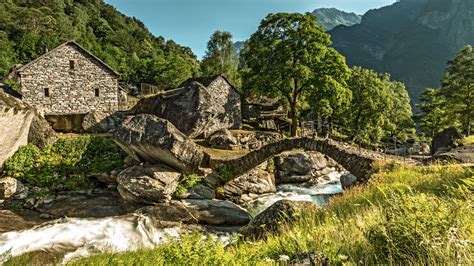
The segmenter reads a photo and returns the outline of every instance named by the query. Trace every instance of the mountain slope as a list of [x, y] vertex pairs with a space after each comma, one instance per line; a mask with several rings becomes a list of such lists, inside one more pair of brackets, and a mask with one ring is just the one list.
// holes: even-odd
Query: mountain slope
[[334, 47], [345, 56], [349, 64], [374, 69], [379, 72], [389, 72], [394, 79], [404, 81], [407, 85], [412, 101], [417, 102], [422, 91], [427, 87], [438, 87], [448, 60], [452, 58], [464, 46], [468, 44], [474, 44], [474, 1], [468, 0], [402, 0], [393, 5], [370, 11], [363, 16], [361, 24], [348, 27], [338, 27], [330, 31]]
[[137, 84], [141, 81], [163, 86], [177, 85], [196, 73], [199, 69], [198, 61], [190, 49], [176, 44], [172, 41], [167, 41], [163, 38], [153, 36], [140, 20], [123, 15], [112, 6], [100, 0], [8, 0], [0, 2], [0, 77], [5, 74], [12, 65], [19, 63], [24, 64], [44, 53], [47, 48], [51, 49], [68, 40], [75, 40], [122, 74], [122, 79]]
[[321, 8], [313, 11], [313, 14], [318, 17], [318, 23], [322, 26], [328, 31], [340, 25], [349, 26], [361, 23], [361, 16], [354, 13], [350, 13], [339, 10], [335, 8]]

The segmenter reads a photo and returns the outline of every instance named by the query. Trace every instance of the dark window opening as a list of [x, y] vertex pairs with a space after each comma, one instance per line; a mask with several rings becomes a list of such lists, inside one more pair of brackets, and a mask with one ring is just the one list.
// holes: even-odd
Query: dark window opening
[[69, 63], [70, 69], [75, 69], [75, 61], [74, 60], [70, 60]]
[[96, 88], [95, 91], [95, 97], [99, 97], [100, 93], [98, 88]]
[[49, 88], [44, 88], [44, 95], [45, 97], [49, 97], [50, 95], [50, 93]]

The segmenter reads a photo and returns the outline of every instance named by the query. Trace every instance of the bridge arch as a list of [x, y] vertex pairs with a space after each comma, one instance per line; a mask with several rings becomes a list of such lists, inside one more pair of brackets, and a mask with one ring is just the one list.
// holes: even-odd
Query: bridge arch
[[303, 149], [306, 151], [315, 151], [326, 155], [333, 159], [356, 177], [358, 183], [365, 183], [369, 178], [377, 161], [383, 161], [388, 159], [400, 161], [400, 158], [383, 154], [376, 152], [360, 148], [356, 148], [349, 145], [340, 143], [332, 140], [302, 137], [304, 138], [294, 138], [284, 139], [267, 144], [258, 149], [238, 158], [229, 160], [221, 159], [210, 159], [210, 167], [214, 170], [219, 171], [225, 180], [231, 180], [249, 171], [264, 162], [283, 152], [295, 149]]

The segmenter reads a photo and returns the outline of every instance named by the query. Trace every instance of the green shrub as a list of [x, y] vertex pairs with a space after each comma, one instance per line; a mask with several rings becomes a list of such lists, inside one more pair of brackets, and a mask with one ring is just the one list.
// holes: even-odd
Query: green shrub
[[25, 183], [54, 190], [60, 189], [69, 190], [88, 188], [95, 184], [86, 176], [93, 173], [112, 170], [121, 166], [124, 158], [124, 153], [109, 139], [101, 137], [85, 136], [76, 138], [60, 140], [48, 147], [43, 151], [32, 145], [28, 145], [19, 149], [12, 157], [5, 162], [3, 174], [18, 178]]
[[204, 177], [196, 174], [192, 174], [184, 177], [183, 180], [181, 180], [174, 194], [175, 197], [178, 197], [183, 195], [187, 193], [188, 189], [191, 189], [195, 187]]

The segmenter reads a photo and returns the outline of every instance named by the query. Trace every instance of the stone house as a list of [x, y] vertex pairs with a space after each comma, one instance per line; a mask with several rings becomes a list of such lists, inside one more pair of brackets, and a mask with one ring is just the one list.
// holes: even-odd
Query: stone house
[[17, 75], [21, 86], [22, 98], [24, 102], [34, 107], [44, 114], [47, 119], [54, 125], [56, 123], [57, 129], [68, 131], [68, 127], [75, 128], [80, 127], [81, 120], [88, 112], [114, 112], [120, 110], [121, 102], [126, 101], [126, 96], [120, 89], [118, 85], [119, 74], [98, 58], [74, 41], [69, 41], [48, 52], [17, 70]]

